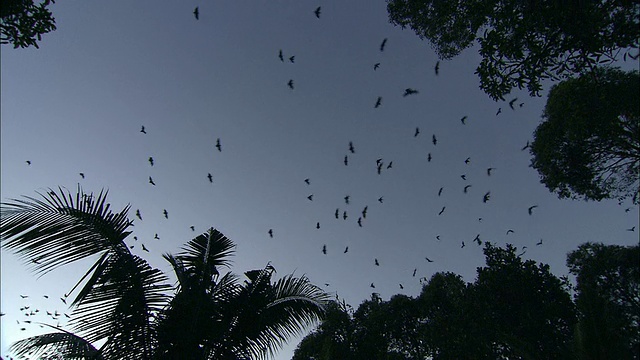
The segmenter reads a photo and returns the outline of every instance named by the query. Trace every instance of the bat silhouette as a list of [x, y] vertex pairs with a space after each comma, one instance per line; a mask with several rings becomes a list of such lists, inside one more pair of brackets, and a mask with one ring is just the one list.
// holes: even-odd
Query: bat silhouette
[[388, 39], [386, 38], [385, 37], [380, 45], [380, 51], [383, 52], [384, 50]]

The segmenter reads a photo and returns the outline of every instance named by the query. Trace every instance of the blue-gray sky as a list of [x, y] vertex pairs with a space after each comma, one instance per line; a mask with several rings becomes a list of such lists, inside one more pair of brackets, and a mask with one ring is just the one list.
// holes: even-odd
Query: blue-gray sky
[[[564, 276], [566, 254], [586, 241], [632, 245], [638, 242], [637, 232], [625, 231], [638, 223], [638, 208], [612, 201], [597, 203], [559, 199], [540, 184], [527, 151], [520, 150], [532, 137], [546, 99], [517, 92], [506, 99], [518, 98], [514, 111], [504, 102], [492, 102], [478, 87], [476, 49], [472, 48], [453, 60], [441, 62], [439, 76], [435, 75], [436, 54], [412, 32], [391, 26], [384, 1], [252, 1], [181, 2], [121, 1], [61, 2], [51, 6], [59, 30], [44, 36], [39, 49], [14, 49], [3, 45], [1, 56], [1, 199], [17, 198], [60, 185], [74, 191], [78, 183], [88, 192], [108, 188], [110, 203], [118, 210], [130, 202], [132, 219], [138, 208], [144, 220], [135, 220], [135, 251], [161, 270], [170, 270], [160, 254], [175, 251], [195, 235], [213, 225], [238, 244], [232, 270], [238, 273], [272, 263], [280, 276], [293, 272], [308, 278], [355, 306], [377, 291], [385, 300], [397, 292], [416, 296], [420, 290], [419, 278], [450, 270], [473, 282], [476, 268], [484, 264], [483, 250], [472, 241], [478, 233], [483, 240], [529, 248], [523, 257], [550, 264], [553, 272]], [[2, 250], [2, 355], [13, 341], [45, 330], [25, 323], [21, 306], [40, 307], [39, 321], [52, 321], [41, 310], [68, 312], [59, 299], [88, 267], [85, 262], [36, 279], [12, 254]], [[281, 352], [276, 359], [290, 359], [296, 340]], [[366, 205], [369, 211], [360, 228], [357, 221]], [[405, 88], [417, 89], [419, 94], [403, 97]], [[379, 157], [385, 163], [380, 176], [375, 169]], [[320, 20], [312, 13], [318, 5], [323, 7]], [[196, 21], [191, 11], [199, 5], [200, 21]], [[490, 190], [491, 200], [483, 204], [483, 195]], [[384, 38], [388, 39], [384, 52], [378, 50]], [[215, 149], [216, 138], [221, 139], [222, 151]], [[140, 251], [140, 242], [150, 249], [149, 254]], [[355, 145], [354, 155], [347, 149], [350, 141]], [[333, 218], [336, 208], [340, 208], [340, 220]], [[152, 168], [147, 160], [151, 155], [156, 162]], [[373, 108], [379, 95], [383, 104]], [[285, 61], [277, 59], [281, 48]], [[537, 204], [531, 216], [526, 210]], [[286, 85], [292, 78], [294, 90]], [[143, 124], [148, 134], [139, 133]]]

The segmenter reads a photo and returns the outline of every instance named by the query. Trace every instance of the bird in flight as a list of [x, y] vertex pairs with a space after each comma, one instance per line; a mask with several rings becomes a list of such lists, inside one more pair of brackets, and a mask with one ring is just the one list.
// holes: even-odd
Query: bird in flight
[[468, 190], [471, 186], [472, 185], [467, 185], [463, 188], [465, 189], [463, 190], [465, 194], [469, 191]]
[[376, 259], [378, 258], [374, 259], [374, 263], [376, 266], [380, 266], [378, 259]]
[[155, 233], [154, 238], [155, 240], [159, 240], [160, 239], [157, 233]]
[[195, 231], [195, 226], [191, 225], [193, 226], [190, 226], [190, 229], [193, 231]]
[[168, 213], [166, 209], [163, 209], [163, 214], [166, 219], [168, 219]]
[[381, 173], [382, 168], [383, 164], [384, 163], [380, 162], [377, 165], [377, 172], [379, 176]]
[[354, 143], [350, 141], [349, 144], [349, 150], [352, 154], [355, 153], [355, 149], [353, 144]]
[[345, 202], [347, 205], [349, 204], [350, 196], [348, 195], [347, 194], [344, 198]]
[[416, 127], [414, 134], [414, 137], [417, 137], [419, 135], [420, 131], [419, 127]]
[[309, 194], [311, 195], [307, 196], [307, 198], [309, 201], [313, 201], [313, 194]]
[[383, 197], [379, 197], [378, 200], [379, 203], [383, 203]]
[[371, 288], [375, 288], [375, 287], [374, 283], [371, 283], [370, 286]]
[[464, 162], [466, 163], [464, 164], [469, 164], [470, 162], [470, 157], [467, 157]]
[[392, 162], [391, 160], [387, 166], [387, 169], [391, 169], [392, 167], [393, 160]]
[[467, 116], [463, 116], [460, 120], [463, 125], [466, 125], [466, 119], [469, 117]]
[[152, 177], [149, 177], [149, 183], [154, 186], [156, 185], [153, 180]]
[[404, 289], [403, 285], [400, 283], [399, 285], [400, 289]]
[[531, 215], [532, 215], [533, 211], [533, 209], [537, 208], [538, 206], [539, 205], [534, 205], [528, 208], [528, 214]]
[[349, 249], [349, 248], [347, 245], [345, 249], [343, 252], [343, 253], [347, 253]]
[[491, 176], [491, 171], [495, 169], [491, 167], [490, 167], [488, 168], [487, 169], [487, 175], [490, 176]]
[[434, 68], [436, 76], [440, 74], [439, 73], [440, 61], [437, 61], [435, 66]]
[[366, 218], [367, 213], [368, 209], [368, 205], [367, 207], [366, 205], [362, 211], [362, 218]]
[[461, 244], [461, 248], [464, 248], [466, 245], [464, 241], [462, 241]]
[[631, 228], [627, 229], [627, 231], [634, 232], [635, 230], [635, 226], [634, 226]]
[[308, 185], [310, 185], [310, 180], [311, 179], [307, 178], [303, 181]]
[[327, 250], [326, 245], [323, 245], [322, 249], [322, 253], [326, 255], [327, 254]]
[[153, 157], [149, 157], [148, 160], [151, 166], [154, 166], [154, 161]]
[[290, 62], [293, 63], [295, 62], [295, 56], [290, 56], [289, 59]]
[[381, 106], [382, 97], [378, 97], [374, 106], [374, 108], [377, 108]]
[[316, 227], [316, 229], [320, 229], [320, 224], [321, 223], [317, 222]]
[[141, 126], [141, 128], [140, 132], [144, 134], [148, 134], [147, 133], [145, 129], [145, 126]]
[[489, 201], [490, 197], [490, 192], [487, 192], [483, 197], [483, 203], [485, 203]]
[[446, 206], [443, 206], [441, 210], [438, 214], [439, 215], [443, 214], [443, 213], [445, 210]]
[[150, 251], [145, 247], [145, 245], [144, 244], [141, 244], [142, 250], [148, 252]]
[[442, 196], [441, 195], [443, 191], [443, 187], [441, 187], [438, 192], [438, 196]]
[[319, 19], [321, 14], [321, 8], [320, 6], [316, 8], [314, 12], [315, 16]]
[[417, 272], [417, 268], [416, 267], [413, 271], [412, 277], [415, 277]]
[[508, 230], [507, 230], [506, 234], [509, 235], [510, 233], [514, 233], [514, 230], [510, 229]]
[[499, 107], [496, 113], [496, 116], [498, 116], [502, 111], [501, 107]]
[[464, 180], [466, 181], [467, 179], [466, 178], [466, 174], [462, 174], [460, 177]]
[[419, 91], [415, 89], [410, 88], [406, 88], [404, 93], [403, 96], [404, 97], [415, 94], [419, 93]]
[[508, 103], [511, 109], [514, 110], [514, 103], [516, 102], [518, 98], [517, 97], [513, 99]]
[[476, 234], [478, 235], [472, 240], [475, 242], [477, 242], [478, 245], [482, 245], [482, 242], [480, 238], [480, 234]]
[[343, 211], [343, 220], [346, 220], [348, 218], [347, 211]]
[[339, 219], [339, 208], [337, 208], [334, 215], [336, 219]]
[[440, 235], [436, 235], [436, 238], [439, 242], [441, 240], [440, 237]]
[[212, 175], [211, 173], [208, 173], [207, 177], [210, 183], [211, 183], [213, 182]]
[[221, 145], [220, 138], [217, 138], [215, 147], [217, 148], [220, 153], [221, 151]]
[[194, 15], [196, 20], [199, 20], [199, 7], [195, 7], [194, 11], [193, 12]]
[[433, 134], [432, 137], [432, 141], [433, 145], [437, 145], [437, 139], [435, 134]]
[[343, 162], [345, 166], [348, 166], [348, 157], [349, 156], [345, 155]]
[[433, 263], [434, 261], [427, 257], [424, 258], [428, 261], [426, 262]]
[[431, 162], [432, 158], [432, 157], [431, 153], [428, 153], [427, 160], [429, 162]]
[[383, 52], [384, 50], [388, 39], [386, 38], [384, 38], [380, 46], [380, 51]]
[[283, 51], [280, 49], [278, 54], [278, 58], [279, 58], [281, 62], [285, 62], [284, 61]]
[[519, 254], [516, 256], [520, 257], [526, 253], [527, 247], [528, 246], [523, 246], [522, 249], [523, 251]]
[[374, 71], [378, 69], [380, 65], [380, 63], [375, 63], [374, 66]]
[[294, 84], [292, 79], [291, 78], [287, 84], [292, 91], [294, 88]]
[[270, 229], [269, 228], [268, 233], [271, 239], [272, 237], [273, 239], [273, 231], [274, 230]]
[[362, 219], [360, 216], [357, 221], [357, 222], [360, 228], [361, 226], [362, 228]]
[[85, 178], [85, 174], [82, 172], [79, 173], [79, 174], [83, 180]]
[[543, 239], [541, 238], [539, 242], [536, 243], [536, 246], [539, 246], [543, 244]]
[[142, 219], [141, 214], [139, 209], [137, 209], [135, 214], [141, 221]]
[[525, 146], [521, 148], [521, 151], [523, 151], [530, 147], [530, 143], [531, 142], [527, 141]]

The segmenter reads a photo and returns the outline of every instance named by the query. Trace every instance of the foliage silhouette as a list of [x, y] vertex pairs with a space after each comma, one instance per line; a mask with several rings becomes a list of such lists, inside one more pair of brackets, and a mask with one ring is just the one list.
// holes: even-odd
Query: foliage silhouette
[[576, 332], [576, 345], [579, 350], [579, 358], [587, 360], [606, 359], [638, 359], [640, 355], [640, 246], [625, 247], [598, 243], [586, 243], [568, 255], [567, 264], [572, 274], [576, 275], [577, 281], [575, 300], [579, 311], [580, 319]]
[[54, 0], [44, 0], [41, 4], [35, 5], [33, 0], [3, 0], [0, 4], [0, 44], [12, 44], [14, 48], [25, 48], [31, 46], [39, 48], [38, 41], [41, 41], [43, 34], [56, 30], [55, 20], [52, 14], [48, 8], [49, 5], [55, 2]]
[[[95, 255], [100, 256], [70, 292], [76, 291], [70, 325], [75, 334], [56, 328], [57, 332], [23, 339], [13, 344], [11, 350], [18, 356], [29, 354], [46, 358], [54, 353], [70, 358], [99, 359], [229, 359], [262, 358], [273, 353], [292, 335], [300, 334], [305, 327], [324, 317], [327, 295], [305, 277], [286, 276], [272, 284], [273, 266], [246, 272], [244, 282], [230, 272], [220, 275], [220, 269], [229, 265], [228, 257], [233, 254], [233, 242], [213, 228], [189, 241], [178, 255], [165, 254], [164, 258], [171, 264], [178, 280], [175, 287], [168, 285], [166, 276], [160, 271], [149, 266], [145, 260], [131, 253], [125, 242], [132, 222], [127, 217], [129, 206], [117, 213], [111, 212], [106, 192], [85, 194], [79, 186], [75, 196], [59, 188], [58, 192], [51, 190], [37, 198], [27, 197], [1, 204], [0, 240], [3, 246], [17, 255], [38, 274], [45, 274], [67, 264]], [[99, 349], [91, 345], [104, 340]]]
[[532, 156], [531, 166], [539, 172], [543, 184], [551, 191], [557, 193], [560, 198], [582, 198], [586, 200], [599, 200], [607, 198], [616, 198], [620, 201], [629, 197], [637, 205], [640, 188], [640, 110], [640, 77], [638, 71], [628, 72], [610, 68], [599, 68], [594, 73], [565, 81], [553, 87], [550, 92], [543, 116], [545, 120], [536, 129], [530, 149]]
[[487, 266], [478, 269], [478, 277], [474, 283], [466, 284], [459, 275], [451, 273], [436, 273], [425, 283], [419, 296], [414, 298], [403, 295], [395, 295], [385, 302], [375, 293], [353, 313], [343, 304], [337, 303], [330, 307], [333, 315], [328, 317], [316, 331], [305, 338], [296, 349], [293, 359], [334, 359], [335, 348], [348, 349], [349, 359], [413, 359], [422, 358], [447, 359], [537, 359], [542, 353], [546, 359], [567, 359], [573, 355], [573, 331], [576, 321], [575, 310], [565, 282], [551, 274], [548, 266], [529, 260], [525, 261], [516, 255], [516, 248], [510, 245], [503, 249], [486, 242], [484, 250]]
[[636, 1], [583, 1], [579, 0], [559, 1], [519, 1], [499, 0], [489, 1], [471, 0], [444, 1], [436, 0], [387, 0], [387, 8], [390, 22], [403, 28], [410, 27], [420, 38], [428, 41], [441, 59], [451, 59], [477, 41], [482, 59], [476, 71], [480, 78], [480, 86], [493, 100], [501, 100], [515, 88], [522, 89], [526, 87], [530, 94], [538, 96], [544, 79], [560, 80], [578, 74], [589, 72], [597, 65], [610, 64], [622, 57], [625, 61], [628, 56], [637, 57], [640, 34], [640, 4]]

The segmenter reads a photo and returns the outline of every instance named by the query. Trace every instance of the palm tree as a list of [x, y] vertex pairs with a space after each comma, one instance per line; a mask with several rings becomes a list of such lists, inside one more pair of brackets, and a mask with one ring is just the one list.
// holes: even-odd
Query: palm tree
[[214, 228], [190, 240], [177, 255], [164, 254], [164, 258], [170, 263], [177, 278], [176, 286], [167, 285], [167, 277], [160, 271], [149, 266], [145, 260], [131, 253], [125, 243], [132, 221], [127, 218], [128, 206], [117, 213], [111, 212], [106, 190], [97, 195], [85, 194], [79, 186], [75, 196], [61, 188], [56, 192], [50, 189], [38, 198], [28, 197], [3, 203], [0, 209], [0, 244], [15, 253], [37, 274], [42, 275], [62, 266], [92, 256], [98, 256], [97, 260], [71, 290], [75, 297], [72, 303], [71, 332], [52, 326], [56, 332], [23, 339], [12, 345], [11, 350], [18, 356], [29, 354], [47, 358], [61, 357], [65, 359], [234, 359], [263, 358], [274, 353], [290, 336], [302, 333], [303, 329], [324, 317], [328, 295], [306, 278], [288, 275], [272, 284], [275, 268], [269, 264], [263, 269], [248, 271], [244, 282], [230, 271], [221, 276], [219, 269], [228, 266], [234, 243]]

